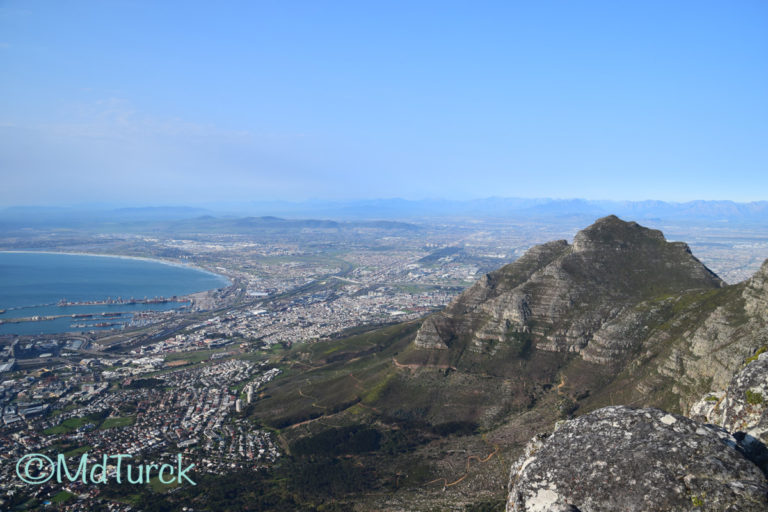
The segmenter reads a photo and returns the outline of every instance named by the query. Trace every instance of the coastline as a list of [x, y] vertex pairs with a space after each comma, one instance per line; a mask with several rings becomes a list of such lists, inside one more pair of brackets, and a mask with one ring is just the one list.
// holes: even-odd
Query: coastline
[[114, 258], [122, 259], [135, 260], [158, 263], [171, 266], [190, 269], [205, 273], [226, 279], [228, 286], [232, 284], [232, 280], [226, 275], [214, 272], [196, 265], [161, 259], [148, 257], [113, 254], [106, 254], [79, 252], [49, 251], [15, 250], [0, 250], [0, 254], [6, 253], [11, 254], [52, 254], [65, 255]]

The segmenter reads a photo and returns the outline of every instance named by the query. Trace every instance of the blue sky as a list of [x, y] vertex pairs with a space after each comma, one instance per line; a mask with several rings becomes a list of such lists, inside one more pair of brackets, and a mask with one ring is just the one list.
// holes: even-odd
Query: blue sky
[[108, 2], [0, 1], [0, 205], [111, 202], [126, 204], [194, 204], [223, 201], [376, 198], [386, 197], [467, 199], [491, 196], [684, 200], [701, 199], [768, 200], [768, 5], [765, 1], [359, 2], [146, 2], [117, 0]]

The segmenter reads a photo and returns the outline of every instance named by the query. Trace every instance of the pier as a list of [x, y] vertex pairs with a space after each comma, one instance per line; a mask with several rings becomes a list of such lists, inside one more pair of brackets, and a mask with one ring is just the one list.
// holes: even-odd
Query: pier
[[115, 299], [108, 298], [104, 300], [86, 301], [68, 301], [65, 299], [61, 299], [56, 305], [60, 307], [77, 306], [110, 305], [122, 305], [145, 304], [155, 304], [176, 303], [189, 302], [189, 299], [181, 297], [174, 296], [169, 298], [161, 297], [138, 299], [131, 298], [126, 300], [119, 297]]

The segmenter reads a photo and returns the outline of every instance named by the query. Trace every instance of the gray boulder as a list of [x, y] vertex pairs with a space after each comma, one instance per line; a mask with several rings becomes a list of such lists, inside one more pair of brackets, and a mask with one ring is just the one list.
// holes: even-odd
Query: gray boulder
[[670, 414], [658, 409], [635, 409], [623, 406], [604, 408], [564, 423], [551, 434], [538, 436], [529, 443], [524, 454], [513, 466], [511, 472], [507, 510], [517, 512], [579, 511], [583, 512], [614, 511], [768, 511], [768, 481], [758, 467], [744, 456], [735, 438], [722, 428], [699, 423], [683, 416]]

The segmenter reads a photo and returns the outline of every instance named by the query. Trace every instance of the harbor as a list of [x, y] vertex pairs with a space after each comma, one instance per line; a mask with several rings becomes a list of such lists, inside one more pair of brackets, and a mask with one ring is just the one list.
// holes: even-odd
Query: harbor
[[125, 300], [120, 297], [115, 299], [109, 298], [102, 300], [74, 301], [69, 301], [66, 299], [61, 299], [56, 305], [60, 307], [83, 306], [119, 305], [152, 304], [183, 303], [188, 302], [190, 300], [182, 297], [173, 296], [168, 298], [164, 297], [159, 297], [139, 299], [132, 298]]

